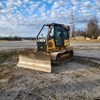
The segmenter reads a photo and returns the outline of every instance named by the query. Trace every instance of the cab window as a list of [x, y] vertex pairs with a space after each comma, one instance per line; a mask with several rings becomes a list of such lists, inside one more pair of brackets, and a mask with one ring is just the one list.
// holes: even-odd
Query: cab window
[[52, 37], [54, 36], [54, 28], [52, 28], [49, 35]]
[[69, 37], [69, 29], [68, 28], [64, 28], [63, 26], [63, 32], [65, 39], [68, 39]]

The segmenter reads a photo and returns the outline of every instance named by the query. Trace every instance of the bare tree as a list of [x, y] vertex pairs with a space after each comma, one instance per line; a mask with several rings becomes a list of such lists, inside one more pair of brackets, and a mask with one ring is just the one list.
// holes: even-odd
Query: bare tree
[[96, 17], [94, 17], [88, 21], [87, 26], [87, 37], [97, 39], [97, 38], [99, 35], [99, 28], [98, 21]]

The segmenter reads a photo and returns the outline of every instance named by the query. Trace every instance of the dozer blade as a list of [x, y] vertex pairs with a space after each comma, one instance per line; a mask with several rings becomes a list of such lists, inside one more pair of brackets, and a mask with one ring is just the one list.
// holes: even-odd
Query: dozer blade
[[47, 72], [51, 72], [51, 62], [50, 55], [46, 53], [40, 52], [34, 52], [30, 51], [32, 52], [23, 52], [19, 53], [19, 61], [17, 65], [19, 67], [23, 67], [24, 68], [36, 70], [41, 71]]

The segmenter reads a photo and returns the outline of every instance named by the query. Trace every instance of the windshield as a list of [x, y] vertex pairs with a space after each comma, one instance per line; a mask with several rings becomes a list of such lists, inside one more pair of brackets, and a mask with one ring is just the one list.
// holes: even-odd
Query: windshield
[[48, 30], [49, 30], [48, 26], [44, 26], [44, 27], [41, 32], [39, 36], [39, 38], [46, 38], [47, 34], [48, 34]]

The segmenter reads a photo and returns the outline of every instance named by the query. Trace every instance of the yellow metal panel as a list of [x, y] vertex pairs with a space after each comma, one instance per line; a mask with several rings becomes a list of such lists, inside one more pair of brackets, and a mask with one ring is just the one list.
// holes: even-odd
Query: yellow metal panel
[[64, 46], [69, 46], [70, 45], [70, 41], [68, 40], [64, 40]]
[[55, 49], [55, 44], [54, 39], [52, 39], [48, 41], [47, 48], [47, 52], [52, 51], [56, 50]]

